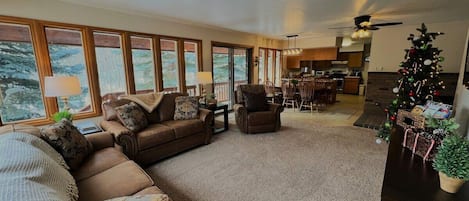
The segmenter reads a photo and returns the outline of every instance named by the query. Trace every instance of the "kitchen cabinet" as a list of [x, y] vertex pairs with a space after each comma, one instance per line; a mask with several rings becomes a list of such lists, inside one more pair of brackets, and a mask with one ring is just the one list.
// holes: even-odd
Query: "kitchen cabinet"
[[352, 68], [358, 68], [362, 67], [363, 59], [363, 52], [352, 52], [348, 53], [348, 66]]
[[343, 93], [346, 94], [358, 94], [359, 90], [359, 87], [360, 77], [347, 76], [344, 78], [344, 82]]
[[330, 68], [332, 64], [331, 65], [331, 61], [325, 60], [327, 61], [313, 61], [312, 64], [312, 69], [315, 70], [321, 70]]
[[287, 56], [287, 68], [298, 69], [300, 68], [300, 56]]

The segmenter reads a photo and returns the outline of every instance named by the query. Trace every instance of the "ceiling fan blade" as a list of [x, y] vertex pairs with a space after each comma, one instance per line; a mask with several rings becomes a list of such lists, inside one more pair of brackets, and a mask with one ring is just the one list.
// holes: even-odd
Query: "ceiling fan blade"
[[401, 22], [391, 22], [387, 23], [383, 23], [373, 24], [370, 26], [384, 26], [399, 25], [404, 23]]
[[351, 29], [356, 27], [354, 26], [348, 26], [346, 27], [337, 27], [327, 28], [330, 29]]
[[366, 27], [367, 30], [378, 30], [381, 28], [376, 27], [373, 25]]

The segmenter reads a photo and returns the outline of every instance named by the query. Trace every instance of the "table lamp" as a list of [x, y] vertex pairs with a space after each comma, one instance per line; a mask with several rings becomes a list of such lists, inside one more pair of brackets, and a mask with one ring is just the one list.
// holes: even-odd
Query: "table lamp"
[[212, 74], [211, 72], [197, 72], [196, 76], [198, 84], [201, 84], [202, 86], [202, 92], [201, 96], [204, 104], [205, 103], [206, 104], [206, 85], [213, 83]]
[[69, 111], [70, 109], [69, 104], [68, 106], [69, 100], [69, 96], [76, 95], [80, 94], [81, 92], [80, 84], [78, 78], [74, 76], [46, 76], [45, 79], [45, 96], [48, 97], [60, 97], [62, 100], [64, 104], [63, 110], [65, 111]]

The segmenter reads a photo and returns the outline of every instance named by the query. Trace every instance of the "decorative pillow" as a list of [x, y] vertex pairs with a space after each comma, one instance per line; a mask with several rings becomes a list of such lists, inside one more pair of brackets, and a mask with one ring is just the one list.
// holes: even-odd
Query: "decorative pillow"
[[266, 96], [265, 92], [263, 93], [255, 93], [243, 92], [245, 106], [248, 112], [265, 111], [269, 110], [268, 109], [268, 105], [265, 98]]
[[104, 201], [170, 201], [170, 200], [167, 194], [148, 194], [146, 195], [140, 195], [126, 196], [110, 199]]
[[198, 109], [199, 111], [198, 102], [198, 98], [193, 96], [179, 96], [175, 98], [175, 107], [174, 120], [183, 120], [194, 119], [198, 117]]
[[118, 118], [124, 126], [133, 132], [137, 132], [141, 130], [142, 130], [148, 126], [148, 121], [145, 114], [140, 107], [136, 103], [132, 102], [131, 103], [120, 106], [115, 108]]
[[66, 119], [62, 119], [60, 122], [56, 123], [45, 128], [42, 128], [40, 132], [42, 140], [43, 139], [62, 155], [66, 162], [72, 170], [77, 170], [83, 160], [92, 152], [92, 145], [86, 139], [70, 121]]

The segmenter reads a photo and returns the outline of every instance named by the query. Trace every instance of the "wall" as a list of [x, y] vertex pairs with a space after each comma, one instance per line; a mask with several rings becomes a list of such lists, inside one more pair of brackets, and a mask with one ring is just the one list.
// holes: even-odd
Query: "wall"
[[[211, 54], [211, 41], [221, 42], [245, 45], [254, 47], [254, 56], [258, 55], [258, 47], [283, 48], [283, 41], [270, 39], [257, 35], [234, 31], [215, 28], [207, 26], [198, 26], [172, 21], [165, 19], [134, 15], [115, 11], [95, 8], [67, 3], [55, 0], [3, 0], [0, 7], [0, 15], [13, 16], [76, 24], [140, 32], [181, 37], [199, 39], [203, 41], [203, 70], [210, 71], [212, 67]], [[255, 67], [253, 76], [257, 77], [257, 67]]]
[[467, 46], [469, 42], [469, 27], [467, 30], [467, 34], [464, 48], [462, 52], [463, 52], [463, 54], [461, 58], [460, 72], [458, 82], [456, 93], [455, 110], [454, 108], [456, 121], [460, 124], [460, 126], [459, 130], [460, 134], [465, 135], [469, 138], [469, 90], [464, 87], [463, 82], [463, 78], [465, 73], [465, 69], [466, 55], [468, 54], [467, 50]]
[[[296, 40], [296, 47], [301, 48], [305, 48], [303, 49], [310, 48], [329, 47], [335, 47], [336, 45], [336, 38], [335, 36], [331, 36], [329, 37], [314, 37], [304, 38], [300, 38]], [[294, 39], [290, 39], [290, 48], [291, 48], [295, 47], [295, 43]], [[284, 48], [288, 48], [288, 41], [285, 41], [284, 46]]]
[[[396, 72], [399, 68], [399, 63], [404, 60], [405, 51], [403, 50], [411, 47], [411, 43], [407, 39], [410, 33], [418, 34], [417, 28], [421, 25], [399, 25], [397, 26], [383, 27], [382, 29], [373, 32], [373, 36], [371, 46], [370, 64], [369, 71], [372, 72]], [[460, 68], [460, 59], [462, 55], [462, 51], [466, 37], [466, 30], [469, 25], [469, 21], [457, 21], [453, 22], [425, 24], [430, 32], [444, 32], [445, 35], [440, 36], [434, 41], [433, 46], [438, 48], [444, 51], [439, 55], [445, 57], [445, 61], [441, 63], [443, 67], [444, 72], [451, 73], [458, 73]]]

